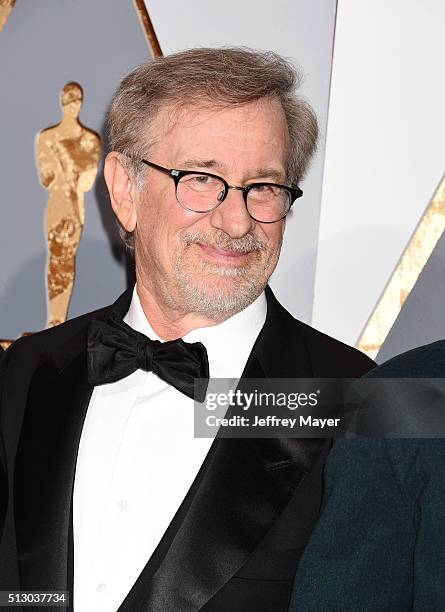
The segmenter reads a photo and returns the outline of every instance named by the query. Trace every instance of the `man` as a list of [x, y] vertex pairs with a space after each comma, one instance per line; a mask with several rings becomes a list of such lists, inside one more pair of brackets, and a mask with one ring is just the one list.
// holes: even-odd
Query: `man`
[[279, 259], [287, 211], [301, 192], [296, 185], [303, 177], [316, 144], [317, 126], [313, 111], [293, 92], [299, 80], [290, 64], [275, 54], [229, 49], [191, 49], [139, 67], [124, 79], [112, 102], [109, 117], [111, 149], [104, 166], [112, 206], [127, 244], [135, 253], [136, 284], [113, 305], [13, 344], [2, 364], [2, 417], [9, 484], [9, 502], [2, 545], [2, 588], [74, 590], [74, 610], [210, 612], [287, 610], [293, 577], [300, 556], [316, 520], [320, 503], [322, 466], [330, 445], [329, 440], [227, 439], [206, 440], [193, 438], [193, 407], [189, 381], [198, 375], [228, 378], [360, 376], [374, 365], [364, 355], [291, 318], [266, 285]]
[[369, 612], [429, 612], [443, 609], [445, 598], [445, 481], [443, 475], [445, 470], [444, 415], [445, 340], [409, 351], [394, 358], [372, 371], [363, 382], [367, 384], [366, 398], [357, 414], [361, 432], [380, 436], [338, 441], [331, 452], [326, 467], [326, 484], [323, 507], [318, 524], [307, 547], [297, 574], [290, 612], [353, 612], [365, 610]]

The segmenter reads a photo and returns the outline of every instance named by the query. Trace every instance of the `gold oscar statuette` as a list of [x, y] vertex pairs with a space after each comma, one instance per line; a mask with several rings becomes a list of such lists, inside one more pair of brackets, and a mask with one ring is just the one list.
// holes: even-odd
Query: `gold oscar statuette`
[[16, 0], [0, 0], [0, 32], [2, 31], [14, 7]]
[[74, 284], [76, 255], [85, 221], [84, 193], [93, 187], [98, 168], [101, 152], [101, 139], [95, 132], [82, 125], [78, 118], [83, 103], [83, 92], [80, 85], [72, 82], [65, 85], [61, 91], [62, 120], [58, 125], [45, 129], [38, 134], [36, 141], [36, 151], [41, 183], [49, 192], [48, 204], [46, 214], [46, 231], [48, 246], [47, 281], [48, 301], [48, 328], [66, 321]]

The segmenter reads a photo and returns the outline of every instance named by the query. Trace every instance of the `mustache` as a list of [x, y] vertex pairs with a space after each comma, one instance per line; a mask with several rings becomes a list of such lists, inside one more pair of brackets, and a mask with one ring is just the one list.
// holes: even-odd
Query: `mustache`
[[205, 232], [193, 231], [186, 231], [181, 236], [181, 240], [188, 244], [200, 244], [204, 246], [214, 247], [237, 253], [248, 253], [253, 251], [262, 252], [267, 249], [268, 243], [255, 237], [249, 233], [239, 238], [232, 238], [220, 230], [210, 234]]

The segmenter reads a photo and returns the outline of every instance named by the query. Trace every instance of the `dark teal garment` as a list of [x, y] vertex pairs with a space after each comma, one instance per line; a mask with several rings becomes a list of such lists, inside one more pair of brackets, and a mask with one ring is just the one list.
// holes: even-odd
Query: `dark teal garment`
[[[323, 505], [319, 520], [303, 556], [297, 573], [289, 612], [437, 612], [445, 610], [445, 439], [378, 439], [362, 438], [337, 441], [327, 460]], [[370, 377], [445, 378], [445, 341], [440, 341], [398, 356], [371, 372]]]

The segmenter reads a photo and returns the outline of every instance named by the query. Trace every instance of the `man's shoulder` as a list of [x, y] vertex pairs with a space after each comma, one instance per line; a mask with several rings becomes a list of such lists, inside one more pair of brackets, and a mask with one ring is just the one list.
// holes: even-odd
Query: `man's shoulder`
[[445, 340], [440, 340], [435, 342], [415, 348], [400, 354], [390, 359], [379, 366], [369, 375], [375, 377], [408, 377], [412, 378], [445, 377]]
[[355, 377], [361, 376], [368, 372], [375, 367], [375, 363], [366, 355], [357, 349], [344, 343], [336, 338], [332, 337], [301, 321], [297, 321], [306, 339], [311, 356], [317, 359], [318, 367], [320, 371], [320, 376], [325, 376], [334, 377], [338, 376]]
[[64, 348], [71, 340], [84, 332], [87, 328], [89, 321], [93, 319], [100, 319], [106, 317], [110, 310], [110, 306], [107, 306], [84, 314], [69, 320], [57, 326], [34, 333], [17, 339], [5, 353], [1, 361], [2, 369], [6, 370], [10, 365], [19, 363], [24, 366], [28, 363], [32, 364], [43, 354], [50, 355]]
[[354, 378], [362, 376], [370, 370], [375, 367], [375, 363], [367, 356], [359, 350], [340, 341], [295, 318], [280, 304], [271, 291], [268, 291], [268, 303], [274, 311], [274, 319], [284, 332], [285, 342], [296, 345], [304, 343], [314, 376], [331, 378], [338, 377]]

